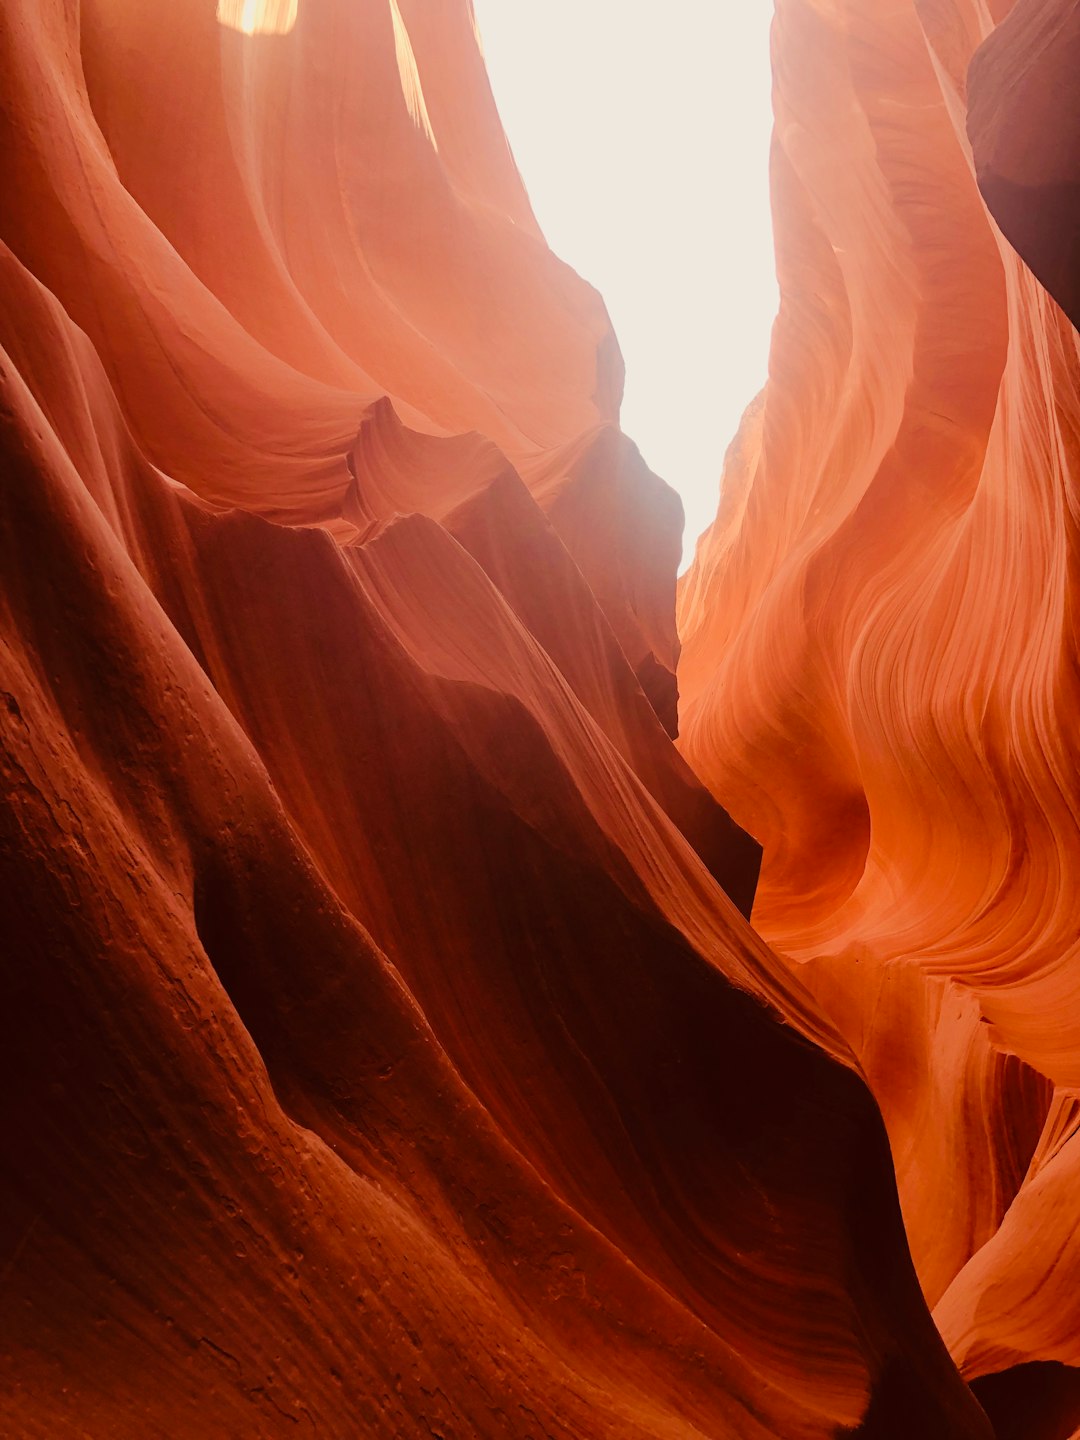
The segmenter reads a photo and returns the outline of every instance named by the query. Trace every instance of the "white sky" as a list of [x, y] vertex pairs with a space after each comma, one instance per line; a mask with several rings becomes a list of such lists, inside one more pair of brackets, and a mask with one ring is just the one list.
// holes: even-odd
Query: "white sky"
[[621, 422], [653, 468], [681, 493], [688, 518], [683, 552], [688, 562], [697, 536], [715, 515], [723, 454], [745, 406], [764, 382], [770, 329], [777, 305], [768, 192], [768, 154], [771, 118], [768, 36], [773, 0], [489, 0], [474, 0], [491, 81], [511, 146], [550, 246], [604, 295], [626, 361], [627, 379]]

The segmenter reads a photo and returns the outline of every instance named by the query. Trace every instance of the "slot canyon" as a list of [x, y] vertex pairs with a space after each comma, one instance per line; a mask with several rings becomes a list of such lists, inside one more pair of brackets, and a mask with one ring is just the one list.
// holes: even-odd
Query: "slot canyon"
[[0, 9], [0, 1067], [0, 1434], [24, 1440], [1080, 1440], [1080, 166], [1080, 7], [1072, 0], [775, 0], [771, 181], [780, 298], [766, 383], [735, 435], [714, 434], [718, 511], [681, 580], [682, 503], [619, 427], [624, 362], [601, 296], [547, 247], [494, 103], [470, 0], [5, 0]]

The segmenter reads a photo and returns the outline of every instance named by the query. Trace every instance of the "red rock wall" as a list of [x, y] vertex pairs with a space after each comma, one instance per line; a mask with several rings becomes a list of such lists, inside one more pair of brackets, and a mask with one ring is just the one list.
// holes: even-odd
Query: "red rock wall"
[[754, 920], [856, 1050], [887, 1120], [914, 1263], [951, 1353], [979, 1392], [1008, 1435], [1069, 1436], [1080, 1423], [1080, 1251], [1077, 1247], [1080, 1053], [1080, 676], [1076, 614], [1080, 585], [1080, 342], [1075, 329], [1013, 249], [1014, 243], [1064, 305], [1075, 303], [1066, 183], [1076, 186], [1075, 7], [1058, 3], [986, 4], [779, 0], [774, 37], [777, 119], [772, 168], [782, 306], [773, 337], [769, 381], [727, 456], [719, 514], [680, 590], [682, 751], [720, 800], [765, 846]]
[[[953, 114], [906, 6], [868, 20], [785, 4], [777, 37], [784, 300], [769, 398], [749, 419], [732, 466], [786, 447], [799, 471], [731, 486], [711, 554], [748, 535], [738, 604], [700, 601], [687, 655], [691, 757], [766, 848], [761, 927], [805, 965], [777, 955], [748, 924], [761, 853], [674, 749], [678, 502], [617, 428], [622, 363], [600, 299], [546, 248], [498, 124], [466, 0], [301, 0], [299, 7], [196, 0], [13, 0], [0, 11], [0, 575], [0, 883], [4, 897], [0, 1008], [0, 1379], [5, 1433], [31, 1440], [310, 1435], [787, 1440], [992, 1437], [931, 1320], [928, 1298], [968, 1375], [1006, 1374], [981, 1395], [1001, 1427], [1048, 1375], [1047, 1417], [1070, 1404], [1065, 1288], [1045, 1313], [1057, 1341], [1033, 1344], [1032, 1298], [1049, 1264], [1009, 1234], [1021, 1204], [1063, 1222], [1071, 1168], [1071, 1020], [1049, 950], [1067, 927], [1059, 837], [1070, 800], [1062, 716], [1076, 671], [1048, 665], [1068, 608], [1067, 456], [1037, 424], [1060, 399], [1071, 331], [986, 222]], [[929, 669], [903, 648], [947, 606], [932, 584], [945, 551], [968, 544], [964, 611], [1008, 613], [1004, 636], [957, 626]], [[846, 709], [845, 664], [873, 667], [858, 584], [871, 575], [880, 606], [906, 595], [904, 636], [876, 631], [878, 662], [911, 703]], [[972, 920], [959, 962], [887, 965], [889, 926], [960, 925], [984, 886], [977, 923], [1005, 939], [991, 967]], [[895, 503], [853, 547], [870, 569], [790, 550], [810, 514], [846, 530], [889, 455], [878, 491]], [[993, 498], [984, 425], [1021, 456], [1040, 444], [1039, 494], [1060, 496], [1056, 519], [1036, 520], [1034, 465]], [[895, 804], [899, 761], [865, 788], [864, 730], [878, 716], [883, 754], [914, 726], [927, 749]], [[734, 713], [699, 683], [720, 660], [752, 667]], [[941, 755], [952, 765], [951, 831], [931, 807]], [[1010, 1285], [1025, 1340], [985, 1311]], [[868, 926], [854, 951], [834, 942], [839, 912]], [[1056, 565], [1040, 593], [1021, 586], [1036, 553]], [[911, 180], [929, 130], [935, 156], [923, 189]], [[923, 455], [918, 494], [904, 498], [908, 451]], [[947, 706], [973, 671], [961, 734]], [[722, 772], [707, 742], [734, 715]], [[691, 596], [728, 581], [701, 563]], [[823, 666], [821, 635], [852, 644]], [[994, 530], [1006, 503], [1033, 518]], [[992, 567], [973, 559], [1003, 529]], [[877, 867], [860, 895], [871, 833]]]
[[[26, 5], [3, 10], [3, 520], [3, 1259], [0, 1318], [5, 1433], [21, 1436], [431, 1435], [827, 1435], [907, 1376], [920, 1414], [976, 1436], [980, 1420], [933, 1334], [907, 1262], [880, 1122], [843, 1046], [738, 915], [752, 896], [759, 853], [694, 780], [660, 726], [672, 724], [678, 504], [615, 429], [619, 359], [600, 301], [543, 246], [498, 128], [465, 5], [382, 5], [307, 4], [290, 35], [249, 39], [217, 27], [207, 5]], [[867, 1195], [862, 1229], [847, 1215]]]

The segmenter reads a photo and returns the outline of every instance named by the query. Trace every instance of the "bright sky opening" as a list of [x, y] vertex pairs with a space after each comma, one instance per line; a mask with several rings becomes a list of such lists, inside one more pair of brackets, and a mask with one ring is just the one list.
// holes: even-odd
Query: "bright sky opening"
[[541, 226], [552, 249], [602, 292], [625, 358], [627, 377], [622, 423], [653, 469], [679, 491], [687, 514], [683, 563], [689, 563], [697, 537], [715, 516], [723, 456], [746, 406], [765, 381], [771, 325], [778, 305], [768, 187], [768, 156], [772, 124], [769, 43], [772, 0], [676, 0], [665, 6], [610, 0], [474, 0], [491, 82], [507, 134]]

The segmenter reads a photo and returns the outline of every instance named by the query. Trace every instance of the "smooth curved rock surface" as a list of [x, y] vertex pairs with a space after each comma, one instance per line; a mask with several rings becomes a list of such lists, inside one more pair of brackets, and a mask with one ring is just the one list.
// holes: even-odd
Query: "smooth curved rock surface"
[[1076, 325], [1080, 323], [1080, 101], [1076, 81], [1080, 59], [1080, 11], [1061, 0], [1018, 0], [1005, 20], [978, 49], [971, 66], [968, 126], [980, 189], [1003, 232]]
[[1080, 336], [1046, 289], [1075, 315], [1075, 216], [1064, 199], [1080, 181], [1075, 74], [1076, 6], [1044, 0], [1006, 4], [779, 0], [774, 40], [777, 121], [772, 168], [782, 306], [773, 337], [769, 379], [727, 455], [719, 511], [680, 590], [682, 751], [722, 803], [765, 847], [753, 922], [813, 993], [858, 1054], [888, 1124], [909, 1239], [922, 1285], [953, 1356], [1011, 1436], [1026, 1405], [1029, 1440], [1072, 1434], [1080, 1424], [1077, 1093], [1080, 1085], [1080, 671], [1076, 619], [1080, 582]]
[[[0, 234], [0, 760], [2, 1189], [0, 1376], [5, 1432], [31, 1440], [298, 1435], [589, 1440], [991, 1438], [990, 1425], [935, 1330], [905, 1240], [887, 1134], [853, 1050], [801, 980], [746, 923], [761, 854], [674, 751], [678, 502], [617, 428], [622, 363], [600, 299], [545, 247], [498, 124], [466, 0], [302, 0], [301, 5], [195, 0], [151, 7], [133, 0], [13, 0], [0, 11]], [[1039, 1082], [987, 1061], [987, 1091], [1020, 1085], [1038, 1113]]]

